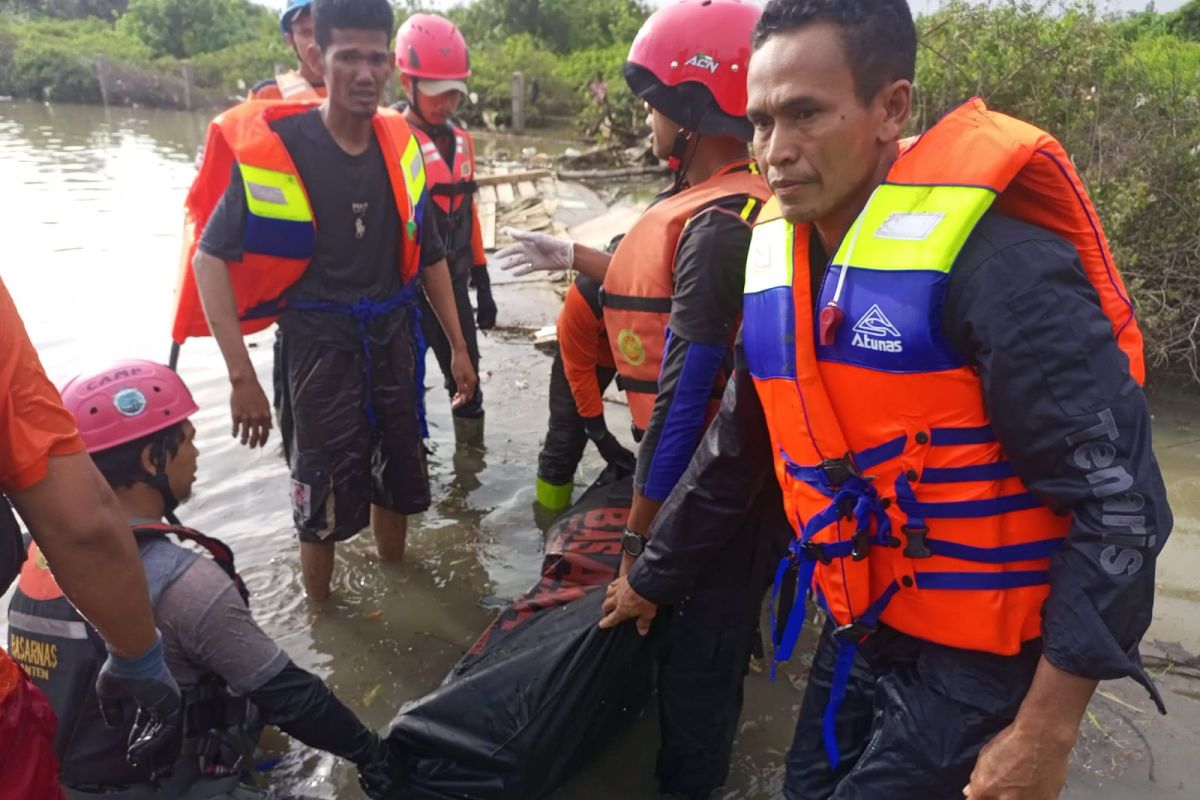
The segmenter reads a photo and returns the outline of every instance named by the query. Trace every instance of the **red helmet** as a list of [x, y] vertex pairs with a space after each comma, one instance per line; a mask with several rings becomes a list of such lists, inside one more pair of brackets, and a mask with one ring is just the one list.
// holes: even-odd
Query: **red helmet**
[[126, 360], [112, 365], [99, 373], [78, 376], [70, 380], [61, 391], [64, 406], [75, 415], [78, 428], [89, 453], [101, 452], [163, 430], [191, 416], [198, 409], [187, 387], [175, 372], [163, 365], [143, 360]]
[[686, 129], [709, 135], [733, 135], [745, 141], [752, 139], [753, 128], [745, 117], [747, 100], [746, 73], [751, 51], [752, 32], [761, 14], [761, 8], [748, 0], [681, 0], [658, 10], [647, 19], [636, 36], [624, 67], [624, 75], [632, 90], [652, 107]]
[[452, 22], [438, 15], [418, 13], [408, 17], [397, 33], [395, 52], [396, 63], [401, 73], [425, 80], [436, 81], [463, 81], [471, 75], [467, 45], [462, 35]]

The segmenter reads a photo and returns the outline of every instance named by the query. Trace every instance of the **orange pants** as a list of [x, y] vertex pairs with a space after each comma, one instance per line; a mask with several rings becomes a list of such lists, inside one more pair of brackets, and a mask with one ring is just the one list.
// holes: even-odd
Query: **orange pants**
[[0, 776], [0, 800], [66, 800], [58, 778], [58, 761], [54, 751], [54, 741], [57, 719], [47, 699], [15, 662], [0, 648]]

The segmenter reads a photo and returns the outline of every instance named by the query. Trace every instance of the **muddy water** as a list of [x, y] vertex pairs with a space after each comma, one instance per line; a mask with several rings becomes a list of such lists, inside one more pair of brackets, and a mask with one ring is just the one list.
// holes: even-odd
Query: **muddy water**
[[[228, 436], [227, 388], [219, 355], [210, 341], [188, 341], [179, 368], [202, 408], [196, 418], [202, 455], [195, 498], [180, 511], [185, 522], [232, 543], [254, 596], [255, 616], [300, 665], [318, 672], [369, 725], [384, 726], [403, 702], [431, 690], [491, 618], [487, 608], [529, 586], [540, 562], [541, 533], [533, 509], [533, 475], [545, 418], [548, 357], [531, 346], [527, 331], [553, 321], [560, 300], [552, 283], [500, 279], [495, 290], [503, 328], [482, 341], [488, 432], [486, 453], [456, 454], [447, 406], [439, 387], [428, 393], [434, 453], [430, 460], [435, 507], [412, 520], [409, 557], [403, 565], [379, 565], [366, 538], [340, 548], [334, 601], [320, 612], [303, 601], [287, 500], [287, 477], [276, 437], [264, 452], [247, 452]], [[170, 300], [178, 259], [180, 210], [206, 120], [193, 114], [0, 103], [0, 214], [4, 260], [0, 270], [55, 381], [108, 360], [123, 357], [167, 358]], [[1175, 506], [1177, 530], [1160, 567], [1160, 592], [1147, 649], [1173, 715], [1159, 721], [1142, 692], [1124, 682], [1106, 684], [1085, 724], [1067, 797], [1198, 797], [1190, 782], [1200, 733], [1200, 651], [1200, 582], [1200, 408], [1173, 397], [1156, 401], [1156, 440]], [[727, 798], [775, 798], [804, 674], [802, 658], [771, 684], [761, 672], [752, 674]], [[651, 775], [656, 732], [650, 713], [557, 795], [575, 800], [654, 796]], [[261, 777], [281, 797], [360, 798], [349, 767], [273, 733], [266, 738]], [[269, 335], [252, 339], [252, 356], [263, 381], [270, 379]], [[482, 146], [516, 152], [528, 144], [553, 154], [556, 142], [501, 139]], [[600, 469], [591, 451], [580, 469], [581, 480]], [[431, 357], [428, 384], [440, 379]], [[626, 414], [622, 406], [610, 403], [609, 414]], [[611, 428], [625, 430], [618, 415]]]

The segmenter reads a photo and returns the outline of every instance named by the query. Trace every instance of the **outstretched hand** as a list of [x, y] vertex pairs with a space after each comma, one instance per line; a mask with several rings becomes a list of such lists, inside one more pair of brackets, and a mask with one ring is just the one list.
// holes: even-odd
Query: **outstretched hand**
[[495, 254], [496, 262], [502, 270], [509, 271], [518, 276], [527, 274], [534, 271], [551, 271], [571, 268], [574, 261], [574, 242], [543, 233], [527, 231], [507, 227], [502, 230], [514, 239], [514, 243], [503, 248]]

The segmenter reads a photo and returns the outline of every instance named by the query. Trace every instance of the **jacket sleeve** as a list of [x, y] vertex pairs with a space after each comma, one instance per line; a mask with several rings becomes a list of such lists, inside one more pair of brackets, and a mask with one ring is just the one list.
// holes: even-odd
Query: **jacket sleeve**
[[950, 341], [978, 367], [992, 424], [1011, 464], [1030, 490], [1072, 520], [1067, 538], [1050, 563], [1050, 594], [1043, 608], [1043, 655], [1058, 669], [1097, 680], [1133, 676], [1162, 704], [1140, 664], [1138, 645], [1151, 620], [1156, 558], [1173, 527], [1165, 487], [1151, 447], [1151, 424], [1146, 398], [1130, 374], [1127, 358], [1116, 344], [1111, 325], [1069, 242], [1047, 235], [1006, 241], [972, 270], [953, 276], [943, 319]]
[[598, 342], [603, 323], [594, 314], [575, 283], [571, 285], [557, 320], [558, 341], [565, 375], [571, 390], [580, 417], [591, 418], [603, 415], [602, 390], [596, 376]]
[[367, 762], [374, 756], [379, 745], [379, 736], [362, 723], [353, 712], [342, 703], [319, 677], [298, 667], [290, 660], [277, 675], [246, 696], [259, 709], [265, 722], [272, 724], [307, 745], [357, 763]]
[[487, 258], [483, 242], [482, 231], [478, 208], [478, 203], [472, 201], [472, 231], [471, 244], [473, 261], [471, 266], [478, 266], [487, 267]]
[[[731, 362], [729, 346], [740, 314], [745, 265], [751, 230], [748, 221], [723, 205], [706, 208], [689, 221], [676, 251], [675, 278], [672, 305], [655, 404], [639, 451], [635, 488], [651, 500], [664, 500], [684, 471], [705, 427], [714, 386], [722, 371], [728, 372]], [[746, 206], [746, 197], [728, 198], [730, 206]]]
[[751, 378], [739, 359], [738, 367], [723, 394], [721, 407], [676, 485], [655, 517], [646, 550], [629, 572], [629, 582], [640, 595], [660, 605], [679, 601], [686, 596], [695, 577], [738, 529], [765, 480], [773, 480], [770, 444], [762, 408]]

